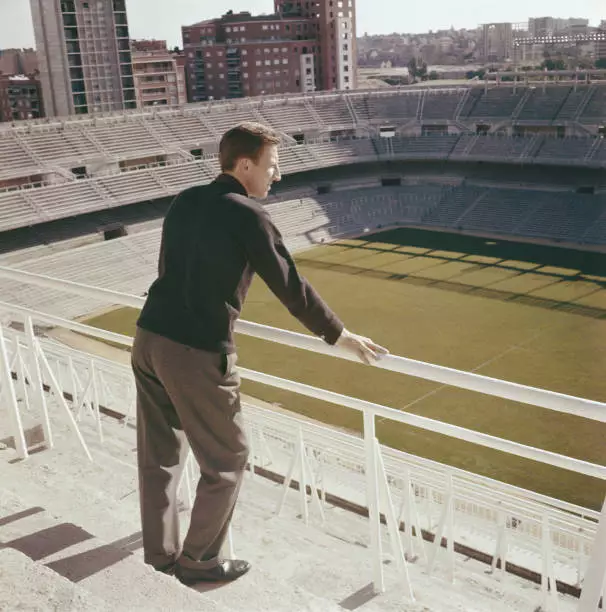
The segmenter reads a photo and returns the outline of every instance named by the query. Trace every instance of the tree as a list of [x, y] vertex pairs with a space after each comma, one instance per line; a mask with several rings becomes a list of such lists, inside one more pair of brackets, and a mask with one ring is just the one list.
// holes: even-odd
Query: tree
[[601, 58], [596, 60], [595, 65], [596, 69], [606, 69], [606, 58]]
[[430, 72], [428, 76], [429, 80], [438, 80], [439, 76], [438, 72], [434, 70]]
[[564, 60], [560, 59], [555, 60], [547, 58], [543, 61], [541, 65], [541, 69], [545, 69], [549, 71], [558, 70], [565, 70], [566, 66]]
[[418, 77], [422, 80], [427, 80], [427, 64], [421, 60], [417, 60], [417, 58], [413, 56], [409, 61], [407, 65], [410, 77], [412, 78], [412, 82], [416, 83]]
[[409, 61], [407, 65], [408, 69], [409, 75], [411, 78], [413, 83], [416, 83], [417, 71], [418, 70], [417, 61], [416, 57], [413, 56]]

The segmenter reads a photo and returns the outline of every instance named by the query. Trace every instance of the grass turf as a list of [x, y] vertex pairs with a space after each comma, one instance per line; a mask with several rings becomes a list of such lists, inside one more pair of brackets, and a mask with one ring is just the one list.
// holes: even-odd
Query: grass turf
[[[400, 229], [323, 246], [297, 255], [299, 268], [351, 330], [370, 337], [399, 355], [568, 394], [606, 402], [606, 255], [418, 230]], [[326, 357], [239, 335], [238, 350], [240, 363], [252, 369], [263, 371], [595, 463], [606, 464], [606, 424]], [[402, 450], [592, 508], [599, 508], [606, 493], [604, 482], [405, 425], [378, 420], [377, 433], [381, 442]], [[244, 380], [242, 391], [330, 424], [361, 431], [363, 418], [355, 411]], [[258, 278], [254, 281], [241, 318], [286, 329], [305, 332]], [[137, 311], [120, 309], [86, 321], [92, 325], [132, 335]]]

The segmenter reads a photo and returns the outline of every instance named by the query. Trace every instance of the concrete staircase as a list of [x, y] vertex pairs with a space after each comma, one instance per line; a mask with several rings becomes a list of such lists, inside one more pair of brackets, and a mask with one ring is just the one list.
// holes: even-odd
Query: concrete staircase
[[[51, 417], [56, 448], [33, 453], [26, 461], [15, 461], [15, 452], [9, 445], [0, 450], [0, 610], [187, 610], [257, 612], [330, 612], [340, 610], [360, 610], [365, 612], [496, 611], [534, 610], [540, 598], [537, 587], [507, 574], [498, 580], [487, 573], [487, 566], [463, 557], [457, 561], [457, 584], [447, 581], [447, 564], [439, 561], [433, 577], [412, 563], [408, 565], [417, 602], [406, 602], [400, 578], [388, 553], [384, 558], [387, 593], [374, 596], [370, 584], [372, 573], [366, 519], [336, 507], [327, 506], [324, 527], [310, 505], [310, 525], [306, 526], [300, 518], [299, 494], [290, 490], [281, 517], [274, 514], [283, 488], [258, 476], [246, 478], [232, 524], [236, 556], [251, 561], [253, 567], [246, 576], [232, 584], [185, 587], [173, 578], [154, 571], [143, 563], [140, 536], [134, 429], [103, 417], [105, 443], [99, 443], [92, 418], [80, 424], [95, 462], [89, 463], [61, 415]], [[573, 600], [561, 602], [561, 611], [573, 610]], [[187, 526], [189, 512], [182, 512], [182, 534]], [[384, 533], [385, 551], [389, 551], [388, 537]], [[0, 421], [7, 417], [0, 405]]]

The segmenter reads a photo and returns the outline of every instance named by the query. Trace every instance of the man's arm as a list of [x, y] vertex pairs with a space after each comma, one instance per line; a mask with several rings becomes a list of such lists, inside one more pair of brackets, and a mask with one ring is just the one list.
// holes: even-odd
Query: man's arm
[[265, 213], [257, 216], [247, 229], [244, 239], [249, 260], [254, 269], [266, 283], [270, 289], [295, 317], [311, 331], [330, 344], [335, 344], [355, 354], [364, 362], [368, 364], [386, 354], [388, 350], [369, 339], [349, 332], [335, 314], [326, 304], [305, 278], [299, 275], [292, 257], [284, 244], [280, 232], [270, 220], [268, 215]]
[[243, 229], [243, 238], [248, 259], [253, 268], [266, 283], [270, 289], [289, 311], [296, 318], [313, 333], [321, 337], [329, 344], [335, 344], [341, 335], [344, 327], [337, 315], [331, 310], [305, 278], [300, 275], [290, 253], [284, 244], [281, 234], [265, 213], [260, 213], [253, 216]]

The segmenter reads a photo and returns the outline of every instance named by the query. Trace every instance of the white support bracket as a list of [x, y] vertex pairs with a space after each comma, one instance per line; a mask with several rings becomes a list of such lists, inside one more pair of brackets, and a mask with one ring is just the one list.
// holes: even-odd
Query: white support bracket
[[409, 601], [414, 602], [415, 600], [411, 584], [408, 569], [408, 565], [405, 556], [399, 529], [399, 524], [396, 516], [380, 446], [376, 437], [374, 441], [379, 480], [379, 490], [381, 499], [383, 504], [392, 551], [395, 558], [396, 566], [404, 581], [405, 595]]
[[436, 529], [428, 564], [428, 572], [431, 576], [434, 568], [438, 553], [441, 548], [442, 537], [446, 537], [450, 579], [453, 583], [455, 579], [455, 566], [454, 543], [455, 536], [454, 529], [454, 491], [452, 474], [449, 470], [446, 476], [446, 495], [439, 522]]
[[577, 609], [577, 612], [597, 612], [600, 599], [604, 597], [604, 592], [606, 585], [606, 497], [601, 510], [600, 520], [594, 542], [591, 556], [586, 569], [583, 587]]
[[0, 325], [0, 397], [6, 396], [14, 440], [16, 452], [19, 459], [26, 459], [28, 456], [28, 451], [26, 443], [15, 390], [12, 379], [6, 342]]
[[[40, 380], [42, 385], [44, 373], [47, 377], [51, 392], [55, 395], [57, 401], [63, 409], [71, 426], [75, 433], [88, 459], [92, 462], [93, 459], [72, 412], [67, 404], [63, 395], [63, 392], [41, 347], [38, 339], [34, 337], [32, 349], [32, 359], [37, 362], [40, 369]], [[41, 385], [42, 393], [44, 391]]]
[[322, 524], [326, 521], [320, 497], [318, 496], [315, 478], [307, 454], [303, 438], [302, 428], [299, 425], [295, 445], [295, 450], [286, 476], [284, 480], [282, 494], [276, 512], [279, 517], [281, 512], [296, 469], [298, 468], [299, 482], [299, 492], [301, 504], [301, 511], [305, 524], [309, 525], [309, 515], [307, 503], [307, 485], [311, 490], [311, 501], [320, 515]]

